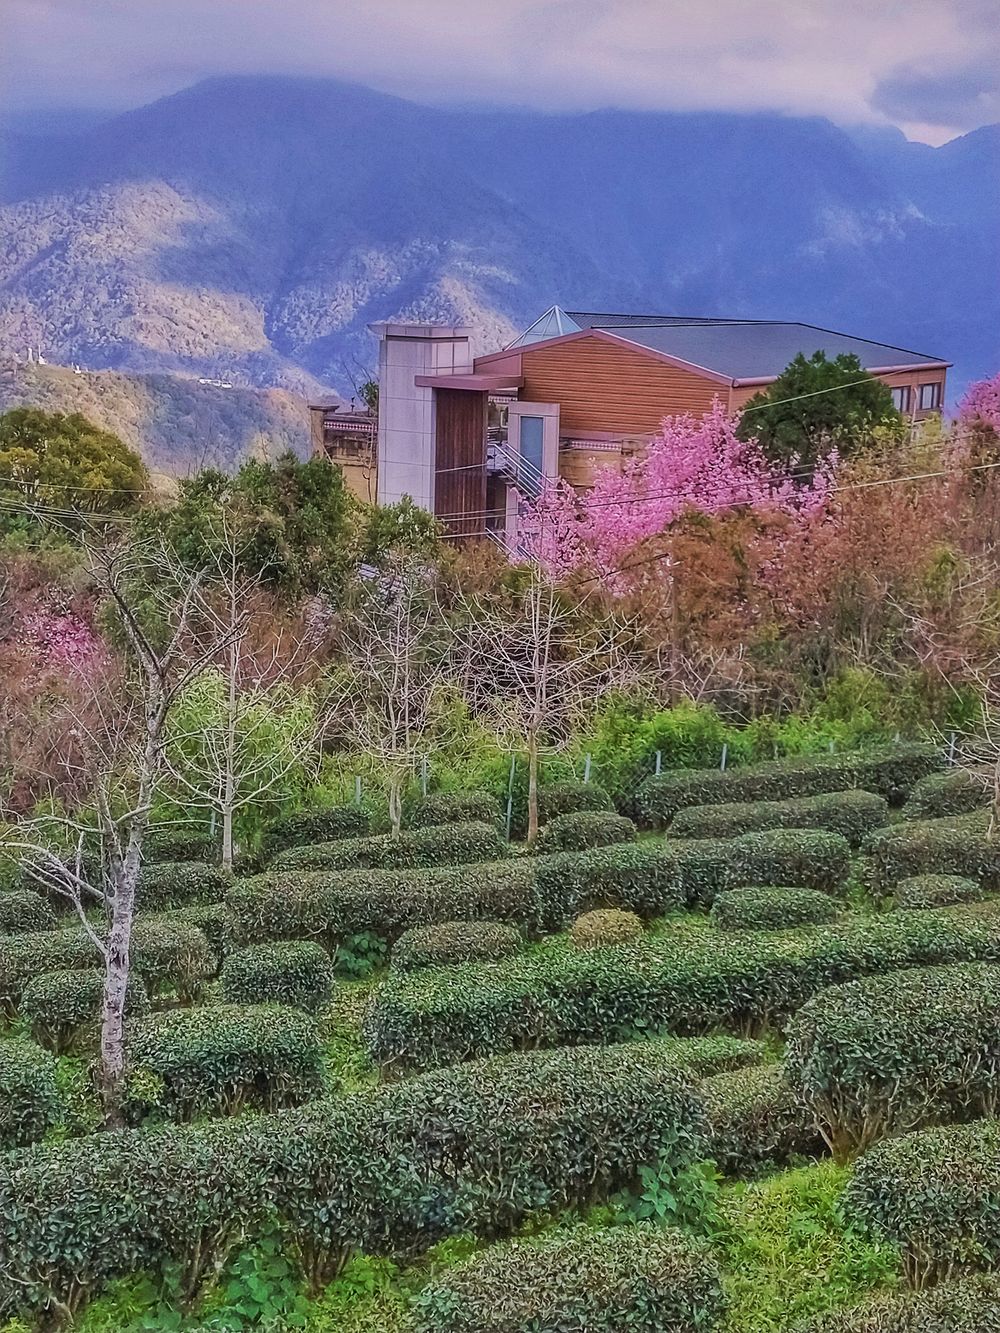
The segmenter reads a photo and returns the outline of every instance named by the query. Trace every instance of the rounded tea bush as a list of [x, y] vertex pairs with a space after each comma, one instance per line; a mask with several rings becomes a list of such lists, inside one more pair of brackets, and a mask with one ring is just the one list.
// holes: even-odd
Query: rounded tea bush
[[[25, 986], [20, 1003], [20, 1013], [30, 1024], [34, 1040], [57, 1054], [65, 1053], [87, 1027], [96, 1024], [101, 1012], [104, 983], [103, 972], [88, 970], [56, 970], [38, 973]], [[138, 1017], [149, 1011], [148, 995], [140, 977], [133, 972], [128, 982], [126, 1017]]]
[[7, 892], [0, 892], [0, 936], [55, 929], [56, 924], [55, 914], [50, 904], [43, 898], [30, 890], [14, 890]]
[[893, 906], [898, 909], [926, 909], [980, 901], [985, 897], [985, 892], [976, 881], [962, 876], [938, 874], [924, 874], [900, 880], [893, 892]]
[[408, 822], [412, 828], [436, 826], [456, 823], [477, 822], [489, 824], [498, 824], [500, 816], [499, 804], [494, 794], [487, 791], [475, 790], [438, 793], [427, 796], [415, 804]]
[[636, 828], [632, 821], [611, 811], [599, 810], [575, 812], [557, 816], [546, 823], [541, 830], [536, 846], [537, 852], [578, 851], [630, 841], [636, 839]]
[[792, 1333], [1000, 1333], [1000, 1277], [993, 1275], [975, 1275], [944, 1282], [928, 1291], [880, 1294], [848, 1310], [838, 1310], [795, 1325]]
[[608, 792], [597, 784], [574, 781], [564, 781], [540, 786], [538, 794], [539, 817], [543, 824], [562, 815], [584, 811], [613, 810], [613, 802]]
[[616, 909], [598, 909], [583, 914], [574, 921], [569, 932], [572, 943], [578, 949], [586, 950], [617, 945], [638, 939], [644, 935], [643, 923], [635, 913]]
[[953, 768], [946, 771], [929, 775], [915, 784], [902, 811], [902, 818], [909, 820], [918, 820], [962, 815], [987, 807], [990, 802], [992, 776], [988, 769], [967, 769]]
[[481, 921], [459, 922], [412, 928], [401, 935], [392, 948], [391, 966], [398, 971], [411, 971], [419, 968], [477, 961], [492, 961], [512, 956], [521, 952], [524, 946], [524, 936], [517, 927], [495, 922]]
[[832, 921], [840, 914], [841, 904], [827, 894], [815, 890], [775, 887], [747, 887], [726, 891], [717, 896], [710, 912], [711, 921], [719, 929], [732, 931], [755, 930], [783, 930], [802, 926], [824, 924]]
[[30, 1041], [15, 1038], [0, 1040], [0, 1151], [32, 1144], [42, 1139], [59, 1114], [60, 1102], [56, 1081], [56, 1062], [52, 1055]]
[[222, 995], [228, 1003], [245, 1005], [274, 1003], [314, 1012], [329, 1001], [332, 981], [332, 968], [329, 956], [319, 944], [311, 941], [287, 941], [252, 945], [227, 955], [221, 971]]

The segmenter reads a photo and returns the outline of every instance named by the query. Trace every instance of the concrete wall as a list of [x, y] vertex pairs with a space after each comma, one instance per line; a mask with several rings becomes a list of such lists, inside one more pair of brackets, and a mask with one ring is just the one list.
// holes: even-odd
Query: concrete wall
[[379, 339], [378, 504], [393, 504], [408, 495], [420, 506], [434, 511], [435, 430], [433, 389], [414, 385], [417, 375], [470, 373], [472, 368], [471, 330], [465, 327], [407, 324], [383, 324], [370, 326]]

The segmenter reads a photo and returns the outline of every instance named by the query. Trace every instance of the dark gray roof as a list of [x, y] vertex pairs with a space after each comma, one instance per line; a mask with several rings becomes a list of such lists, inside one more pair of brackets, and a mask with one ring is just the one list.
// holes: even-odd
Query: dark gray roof
[[607, 329], [639, 345], [738, 381], [778, 376], [799, 352], [808, 357], [820, 350], [830, 359], [844, 353], [856, 355], [865, 369], [944, 363], [943, 359], [801, 323], [588, 313], [572, 311], [567, 314], [583, 328]]

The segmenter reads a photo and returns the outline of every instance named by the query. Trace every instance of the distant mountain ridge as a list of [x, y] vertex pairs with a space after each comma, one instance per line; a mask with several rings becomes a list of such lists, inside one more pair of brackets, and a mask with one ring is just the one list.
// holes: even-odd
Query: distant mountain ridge
[[7, 135], [0, 216], [0, 355], [23, 355], [26, 345], [41, 346], [49, 360], [144, 375], [210, 376], [307, 395], [350, 389], [373, 362], [368, 322], [395, 317], [472, 323], [484, 350], [498, 346], [548, 305], [800, 319], [955, 360], [957, 382], [1000, 365], [1000, 182], [989, 166], [1000, 158], [1000, 127], [988, 127], [936, 150], [881, 131], [848, 134], [820, 118], [600, 111], [584, 115], [436, 110], [335, 81], [247, 77], [213, 79], [70, 137]]

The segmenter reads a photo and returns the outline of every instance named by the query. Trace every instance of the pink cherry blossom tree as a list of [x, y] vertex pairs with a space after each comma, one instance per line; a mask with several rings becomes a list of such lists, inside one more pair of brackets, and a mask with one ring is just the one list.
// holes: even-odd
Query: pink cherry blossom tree
[[958, 410], [958, 422], [961, 427], [989, 430], [1000, 436], [1000, 371], [990, 378], [972, 383], [959, 403]]
[[743, 441], [736, 434], [739, 418], [728, 414], [717, 398], [709, 411], [700, 418], [690, 413], [666, 417], [644, 453], [626, 463], [621, 472], [602, 472], [590, 492], [582, 497], [563, 481], [548, 489], [531, 509], [521, 530], [548, 574], [557, 578], [581, 569], [591, 570], [614, 589], [626, 557], [644, 540], [665, 531], [687, 509], [714, 514], [732, 508], [750, 508], [806, 516], [822, 508], [830, 493], [836, 459], [832, 456], [810, 475], [797, 475], [794, 463], [785, 470], [770, 463], [753, 440]]

